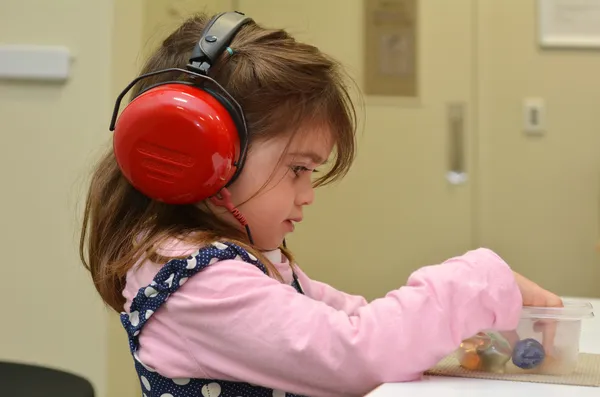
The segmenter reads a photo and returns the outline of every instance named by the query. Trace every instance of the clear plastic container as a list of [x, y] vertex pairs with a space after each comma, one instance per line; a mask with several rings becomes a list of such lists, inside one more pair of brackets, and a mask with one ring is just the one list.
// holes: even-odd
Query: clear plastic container
[[467, 370], [514, 374], [530, 373], [552, 375], [564, 375], [573, 372], [577, 366], [582, 320], [594, 317], [592, 304], [565, 300], [563, 308], [524, 307], [518, 327], [514, 330], [505, 332], [491, 331], [482, 332], [462, 342], [457, 352], [457, 357], [460, 365]]

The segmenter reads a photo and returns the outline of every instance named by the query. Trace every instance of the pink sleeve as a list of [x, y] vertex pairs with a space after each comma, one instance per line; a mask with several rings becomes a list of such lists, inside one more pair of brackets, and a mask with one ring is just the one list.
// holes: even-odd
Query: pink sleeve
[[[223, 261], [210, 267], [193, 277], [164, 303], [168, 310], [158, 311], [146, 326], [151, 329], [155, 320], [169, 325], [161, 331], [145, 332], [149, 336], [142, 343], [149, 364], [164, 374], [175, 374], [179, 377], [193, 377], [241, 381], [298, 394], [327, 396], [362, 395], [383, 383], [413, 380], [456, 348], [462, 340], [484, 329], [506, 330], [517, 326], [521, 306], [521, 296], [509, 266], [495, 254], [487, 249], [479, 249], [436, 266], [425, 267], [412, 274], [406, 286], [390, 292], [384, 297], [356, 308], [353, 315], [298, 293], [292, 288], [266, 276], [253, 265], [236, 261]], [[183, 348], [177, 351], [171, 341], [177, 334], [181, 339]]]
[[368, 304], [365, 298], [361, 296], [353, 295], [340, 291], [327, 284], [310, 279], [302, 270], [295, 266], [295, 271], [302, 288], [306, 295], [316, 300], [323, 302], [328, 305], [337, 310], [341, 310], [350, 315], [355, 315], [357, 309]]

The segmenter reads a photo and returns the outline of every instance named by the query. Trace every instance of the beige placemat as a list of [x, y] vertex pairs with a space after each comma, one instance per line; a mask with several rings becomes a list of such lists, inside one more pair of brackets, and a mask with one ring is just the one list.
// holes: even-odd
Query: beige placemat
[[455, 355], [453, 354], [445, 358], [433, 368], [424, 374], [429, 375], [486, 379], [555, 384], [600, 387], [600, 355], [596, 354], [580, 353], [577, 367], [574, 372], [568, 375], [557, 375], [523, 374], [509, 373], [501, 374], [470, 371], [465, 369], [460, 366]]

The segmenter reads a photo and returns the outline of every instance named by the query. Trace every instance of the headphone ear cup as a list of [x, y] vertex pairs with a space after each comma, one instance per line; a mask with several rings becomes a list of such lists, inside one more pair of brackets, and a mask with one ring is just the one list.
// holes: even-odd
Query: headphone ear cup
[[202, 88], [216, 99], [223, 105], [230, 115], [236, 126], [239, 136], [240, 140], [244, 140], [248, 138], [245, 136], [245, 124], [242, 116], [239, 111], [227, 98], [216, 91], [208, 88]]
[[227, 185], [236, 172], [236, 164], [240, 156], [240, 142], [236, 119], [222, 101], [205, 90], [183, 83], [169, 83], [152, 88], [141, 94], [127, 105], [116, 122], [113, 139], [113, 148], [117, 162], [125, 178], [139, 191], [152, 199], [171, 204], [188, 204], [198, 202], [214, 195]]
[[245, 152], [247, 147], [248, 139], [246, 125], [243, 116], [240, 112], [237, 107], [232, 104], [227, 98], [215, 91], [208, 88], [203, 88], [223, 105], [230, 115], [236, 126], [241, 149], [242, 152], [237, 163], [237, 168], [235, 172], [228, 182], [227, 186], [234, 182], [239, 176], [244, 166], [245, 158]]

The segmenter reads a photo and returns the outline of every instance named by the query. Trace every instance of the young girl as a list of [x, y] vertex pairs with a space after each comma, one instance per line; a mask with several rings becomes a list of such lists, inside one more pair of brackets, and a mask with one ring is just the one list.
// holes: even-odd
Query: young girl
[[[208, 198], [189, 203], [168, 203], [134, 188], [133, 177], [125, 171], [127, 163], [111, 150], [97, 166], [88, 195], [80, 250], [84, 261], [103, 300], [122, 316], [144, 396], [322, 396], [363, 395], [384, 382], [411, 381], [453, 351], [461, 341], [485, 329], [509, 330], [517, 325], [522, 305], [561, 305], [560, 299], [512, 271], [502, 259], [488, 249], [479, 249], [414, 272], [405, 285], [370, 303], [360, 296], [349, 295], [308, 277], [294, 261], [283, 240], [303, 218], [303, 208], [314, 201], [313, 187], [337, 180], [348, 171], [354, 156], [355, 119], [339, 66], [313, 46], [297, 42], [284, 31], [263, 28], [251, 21], [244, 22], [222, 53], [214, 55], [212, 65], [198, 61], [193, 70], [208, 70], [208, 76], [222, 85], [241, 106], [248, 132], [248, 154], [235, 181]], [[143, 74], [167, 68], [185, 68], [200, 43], [215, 41], [206, 32], [216, 21], [201, 15], [192, 17], [168, 37], [146, 63]], [[188, 79], [184, 73], [155, 75], [137, 83], [130, 106], [159, 82]], [[162, 134], [176, 138], [178, 127], [168, 123]], [[315, 183], [312, 175], [330, 159], [327, 169]]]

